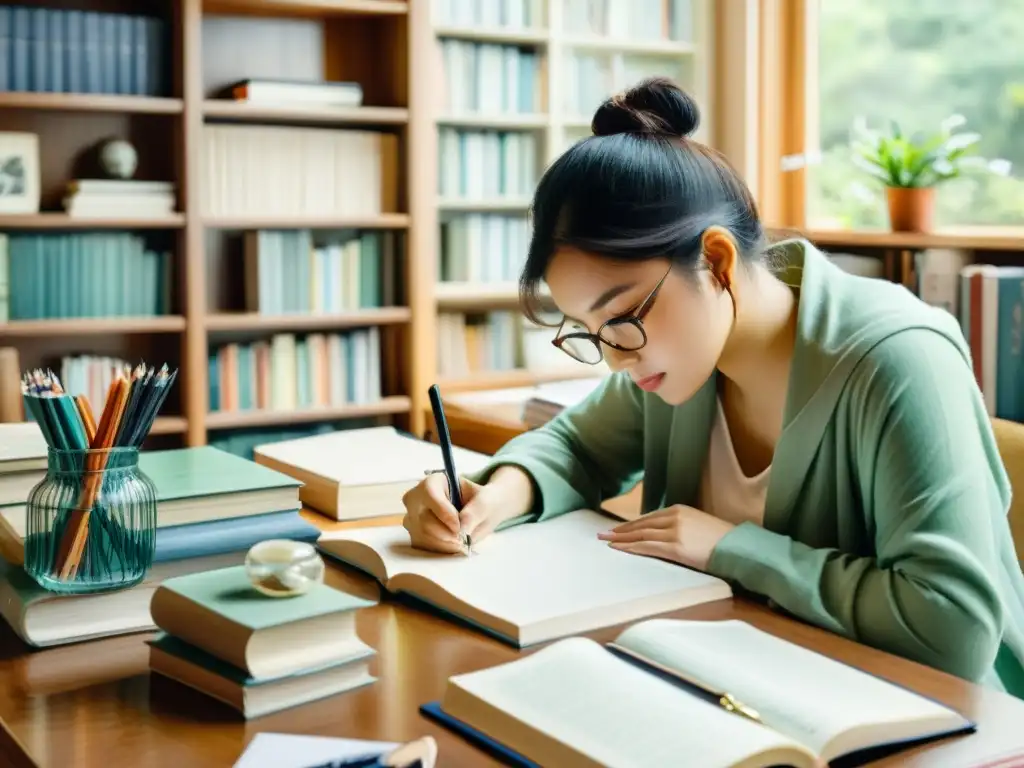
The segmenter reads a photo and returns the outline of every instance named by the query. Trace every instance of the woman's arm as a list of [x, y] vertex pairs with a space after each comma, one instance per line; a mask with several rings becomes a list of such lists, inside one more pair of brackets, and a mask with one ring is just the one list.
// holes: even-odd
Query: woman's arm
[[[611, 374], [583, 401], [566, 409], [545, 425], [517, 436], [504, 445], [482, 471], [466, 476], [481, 485], [500, 467], [513, 466], [522, 469], [533, 483], [532, 503], [526, 514], [507, 523], [546, 519], [581, 508], [597, 509], [602, 500], [619, 495], [633, 486], [643, 465], [643, 406], [641, 394], [626, 373]], [[493, 479], [498, 483], [502, 472]]]
[[816, 549], [748, 523], [723, 536], [712, 555], [708, 570], [766, 595], [791, 613], [843, 635], [975, 681], [992, 667], [1001, 639], [1004, 618], [994, 577], [998, 572], [997, 539], [1006, 534], [1005, 512], [1009, 488], [992, 435], [987, 415], [964, 357], [949, 340], [930, 330], [913, 330], [898, 334], [879, 345], [861, 364], [850, 382], [850, 420], [861, 492], [875, 515], [867, 524], [875, 533], [876, 557], [857, 557], [832, 549]]

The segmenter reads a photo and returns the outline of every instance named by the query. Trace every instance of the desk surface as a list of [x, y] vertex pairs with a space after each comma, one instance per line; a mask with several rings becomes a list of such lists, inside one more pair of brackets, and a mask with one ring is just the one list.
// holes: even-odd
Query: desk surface
[[[177, 684], [148, 674], [147, 633], [30, 652], [5, 625], [0, 630], [0, 718], [36, 763], [47, 768], [129, 766], [230, 766], [256, 732], [264, 731], [400, 741], [431, 733], [439, 742], [441, 766], [486, 766], [495, 764], [482, 753], [419, 715], [419, 704], [441, 697], [447, 677], [508, 661], [523, 653], [478, 633], [403, 604], [385, 600], [359, 613], [358, 634], [379, 652], [371, 670], [379, 677], [374, 685], [246, 723], [229, 708]], [[842, 639], [778, 615], [757, 605], [732, 599], [671, 614], [679, 617], [708, 620], [742, 619], [768, 631], [914, 689], [957, 708], [979, 723], [978, 733], [908, 752], [878, 765], [970, 767], [1014, 751], [1024, 754], [1024, 702]], [[374, 581], [346, 568], [330, 566], [329, 584], [378, 601], [379, 591]], [[608, 641], [617, 633], [614, 627], [591, 634], [597, 640]], [[343, 527], [325, 521], [324, 528]]]

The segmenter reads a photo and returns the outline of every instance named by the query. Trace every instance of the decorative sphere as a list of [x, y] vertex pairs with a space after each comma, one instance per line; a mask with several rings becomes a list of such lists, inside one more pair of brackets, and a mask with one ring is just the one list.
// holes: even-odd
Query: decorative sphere
[[245, 568], [249, 580], [258, 591], [270, 597], [289, 597], [304, 594], [315, 584], [324, 582], [325, 564], [314, 547], [308, 543], [281, 539], [273, 539], [257, 543], [250, 548], [245, 558]]
[[127, 179], [131, 178], [136, 171], [138, 159], [136, 150], [130, 142], [120, 139], [114, 139], [107, 142], [102, 146], [99, 159], [104, 171], [112, 178]]

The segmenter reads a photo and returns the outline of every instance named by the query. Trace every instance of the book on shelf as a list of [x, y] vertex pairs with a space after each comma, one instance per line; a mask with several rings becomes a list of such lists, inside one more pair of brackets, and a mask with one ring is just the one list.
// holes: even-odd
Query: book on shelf
[[252, 587], [244, 567], [237, 566], [165, 580], [153, 595], [151, 609], [153, 620], [162, 633], [151, 645], [151, 670], [224, 701], [250, 718], [340, 692], [373, 681], [367, 665], [375, 652], [358, 637], [356, 626], [357, 611], [374, 603], [318, 582], [305, 593], [285, 599], [267, 597]]
[[433, 14], [432, 18], [434, 25], [460, 28], [507, 29], [512, 30], [531, 29], [542, 29], [546, 19], [546, 3], [542, 0], [502, 0], [498, 2], [491, 0], [440, 0], [432, 5]]
[[202, 146], [204, 175], [198, 180], [205, 216], [238, 216], [253, 220], [260, 217], [309, 216], [341, 220], [347, 217], [371, 217], [398, 211], [398, 141], [395, 133], [368, 130], [259, 125], [207, 124], [204, 129]]
[[655, 619], [634, 624], [606, 645], [582, 636], [561, 640], [526, 657], [486, 669], [450, 677], [441, 700], [423, 705], [422, 712], [483, 747], [502, 750], [510, 765], [607, 766], [666, 765], [685, 755], [700, 755], [702, 764], [734, 768], [763, 768], [776, 765], [812, 768], [843, 758], [856, 765], [922, 742], [974, 731], [975, 725], [956, 711], [906, 689], [738, 621], [695, 621]]
[[540, 150], [538, 135], [526, 131], [505, 131], [440, 127], [438, 131], [439, 153], [439, 194], [443, 200], [460, 200], [525, 199], [531, 196], [537, 181]]
[[257, 79], [253, 78], [236, 82], [227, 89], [228, 95], [235, 101], [258, 105], [289, 106], [319, 106], [353, 108], [362, 106], [363, 90], [361, 85], [354, 81], [335, 82], [270, 79]]
[[170, 311], [173, 280], [171, 252], [151, 247], [146, 238], [130, 232], [90, 232], [86, 233], [14, 233], [0, 236], [0, 263], [8, 288], [6, 306], [0, 307], [0, 314], [10, 320], [28, 320], [69, 318], [167, 315]]
[[437, 42], [443, 75], [443, 86], [437, 107], [450, 115], [482, 114], [490, 116], [499, 115], [530, 115], [542, 112], [541, 58], [537, 51], [514, 44], [501, 44], [440, 37]]
[[270, 339], [246, 343], [227, 343], [213, 349], [208, 362], [209, 400], [211, 411], [284, 410], [362, 404], [379, 401], [382, 396], [380, 329], [376, 325], [338, 333], [274, 334]]
[[959, 273], [959, 320], [970, 349], [975, 377], [982, 393], [987, 412], [991, 416], [1019, 422], [1024, 421], [1024, 360], [1020, 340], [1021, 319], [1024, 314], [1024, 268], [983, 264], [965, 266]]
[[440, 281], [473, 284], [467, 287], [471, 293], [475, 287], [484, 290], [495, 284], [511, 286], [513, 293], [517, 290], [517, 281], [529, 250], [530, 228], [526, 216], [521, 214], [459, 212], [442, 214], [441, 237]]
[[56, 9], [15, 6], [0, 6], [0, 27], [5, 44], [5, 66], [0, 66], [0, 91], [45, 92], [147, 96], [164, 96], [168, 83], [166, 66], [169, 56], [166, 22], [161, 18], [144, 15], [113, 13], [73, 9]]
[[268, 315], [300, 313], [335, 313], [395, 305], [397, 277], [396, 252], [397, 233], [362, 230], [350, 230], [315, 233], [308, 229], [288, 230], [260, 230], [246, 230], [243, 241], [243, 251], [246, 311]]
[[541, 523], [525, 523], [496, 532], [477, 544], [473, 556], [439, 554], [412, 548], [407, 530], [398, 525], [323, 533], [317, 544], [322, 551], [373, 576], [390, 592], [407, 594], [445, 614], [454, 617], [514, 646], [525, 647], [562, 637], [645, 618], [649, 616], [731, 596], [731, 587], [724, 580], [666, 561], [625, 553], [596, 538], [619, 521], [596, 511], [578, 510]]
[[[345, 429], [328, 433], [256, 446], [253, 453], [255, 462], [301, 481], [300, 496], [304, 504], [327, 516], [340, 520], [348, 520], [399, 514], [403, 513], [402, 496], [424, 478], [425, 472], [444, 467], [439, 445], [401, 433], [391, 425], [358, 429]], [[460, 472], [470, 472], [483, 467], [488, 460], [485, 455], [456, 446], [453, 457]]]
[[175, 212], [177, 201], [174, 182], [110, 179], [80, 179], [68, 182], [63, 202], [65, 211], [72, 217], [87, 218], [156, 218], [169, 216]]
[[521, 323], [517, 314], [509, 311], [492, 311], [484, 313], [473, 313], [439, 312], [437, 320], [438, 340], [438, 374], [444, 377], [460, 377], [482, 372], [510, 371], [520, 367], [523, 363]]

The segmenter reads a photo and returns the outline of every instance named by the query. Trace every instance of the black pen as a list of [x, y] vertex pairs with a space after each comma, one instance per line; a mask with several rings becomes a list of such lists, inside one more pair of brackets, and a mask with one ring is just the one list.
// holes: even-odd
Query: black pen
[[[463, 506], [460, 483], [455, 467], [451, 439], [438, 387], [435, 383], [429, 390], [430, 401], [443, 459], [445, 472], [449, 487], [451, 502], [457, 511], [461, 512]], [[460, 532], [467, 555], [471, 547], [471, 537]]]

